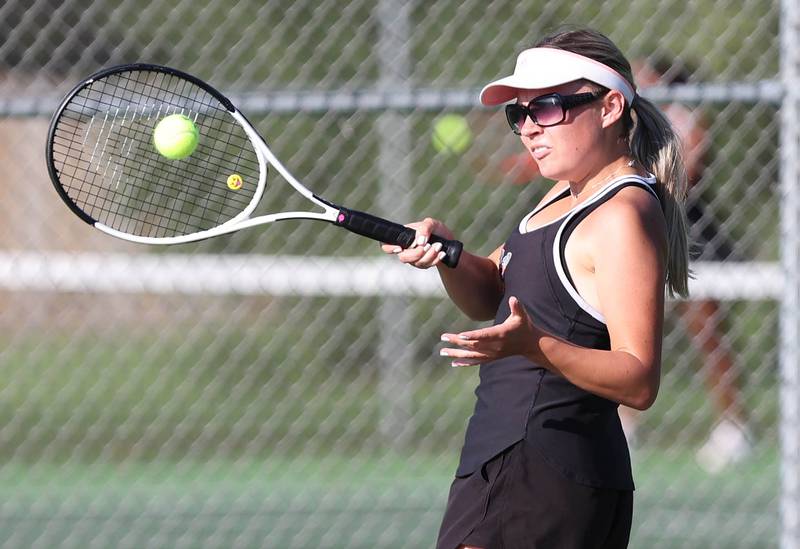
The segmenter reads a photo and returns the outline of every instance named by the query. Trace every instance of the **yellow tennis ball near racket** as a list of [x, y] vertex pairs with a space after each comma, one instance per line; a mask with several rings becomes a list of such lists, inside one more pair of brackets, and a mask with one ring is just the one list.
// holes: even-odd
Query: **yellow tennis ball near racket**
[[199, 141], [199, 132], [193, 121], [184, 114], [172, 114], [159, 121], [154, 130], [153, 141], [156, 150], [163, 156], [172, 160], [178, 160], [190, 156], [195, 150]]
[[231, 174], [227, 179], [227, 186], [232, 190], [237, 190], [241, 189], [243, 185], [243, 181], [242, 177], [238, 174]]
[[460, 154], [466, 151], [471, 144], [473, 137], [467, 120], [464, 116], [456, 114], [448, 114], [438, 118], [434, 123], [431, 137], [433, 146], [436, 151], [440, 153], [451, 153]]

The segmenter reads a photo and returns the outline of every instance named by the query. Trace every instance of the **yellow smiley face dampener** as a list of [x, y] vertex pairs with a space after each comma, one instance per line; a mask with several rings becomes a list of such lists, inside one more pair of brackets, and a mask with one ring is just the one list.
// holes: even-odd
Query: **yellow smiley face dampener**
[[232, 190], [237, 190], [241, 189], [243, 185], [243, 181], [242, 177], [238, 174], [231, 174], [227, 179], [227, 186]]

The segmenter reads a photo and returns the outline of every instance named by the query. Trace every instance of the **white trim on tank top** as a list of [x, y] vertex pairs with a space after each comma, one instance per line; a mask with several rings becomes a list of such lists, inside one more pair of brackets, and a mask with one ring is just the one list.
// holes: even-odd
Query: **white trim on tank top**
[[562, 285], [575, 302], [588, 314], [600, 322], [606, 324], [604, 315], [584, 299], [570, 282], [562, 266], [560, 252], [560, 243], [563, 231], [570, 220], [584, 209], [602, 198], [612, 190], [630, 181], [636, 181], [645, 183], [652, 194], [658, 198], [651, 186], [656, 183], [655, 176], [643, 177], [636, 175], [625, 175], [611, 181], [596, 192], [588, 199], [569, 211], [558, 219], [563, 221], [555, 236], [553, 247], [554, 266]]

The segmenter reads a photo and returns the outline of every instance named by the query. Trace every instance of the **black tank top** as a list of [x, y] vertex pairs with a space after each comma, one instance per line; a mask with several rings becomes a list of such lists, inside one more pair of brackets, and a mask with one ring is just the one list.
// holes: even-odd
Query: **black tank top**
[[[539, 449], [548, 463], [576, 482], [591, 486], [628, 490], [634, 489], [628, 448], [617, 411], [618, 404], [577, 387], [564, 378], [518, 355], [504, 358], [481, 366], [476, 405], [467, 429], [457, 476], [467, 476], [503, 450], [525, 438]], [[505, 243], [500, 264], [506, 290], [495, 317], [495, 324], [502, 323], [509, 315], [508, 298], [513, 295], [519, 299], [536, 325], [559, 338], [583, 347], [606, 350], [610, 349], [609, 335], [602, 314], [581, 298], [571, 280], [564, 257], [566, 243], [574, 228], [589, 214], [624, 187], [637, 186], [653, 193], [654, 178], [645, 179], [637, 176], [626, 176], [609, 183], [591, 197], [551, 223], [526, 233], [527, 220], [545, 207], [569, 195], [568, 189], [529, 214]]]

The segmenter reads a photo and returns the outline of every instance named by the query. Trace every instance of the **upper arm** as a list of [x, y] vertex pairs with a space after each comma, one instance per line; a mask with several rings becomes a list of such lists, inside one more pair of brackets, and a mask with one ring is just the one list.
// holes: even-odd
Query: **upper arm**
[[597, 294], [610, 336], [612, 350], [626, 351], [634, 355], [646, 366], [659, 367], [663, 322], [666, 251], [666, 228], [662, 212], [656, 198], [640, 188], [630, 187], [620, 191], [616, 197], [598, 209], [604, 233], [598, 236], [593, 259]]

